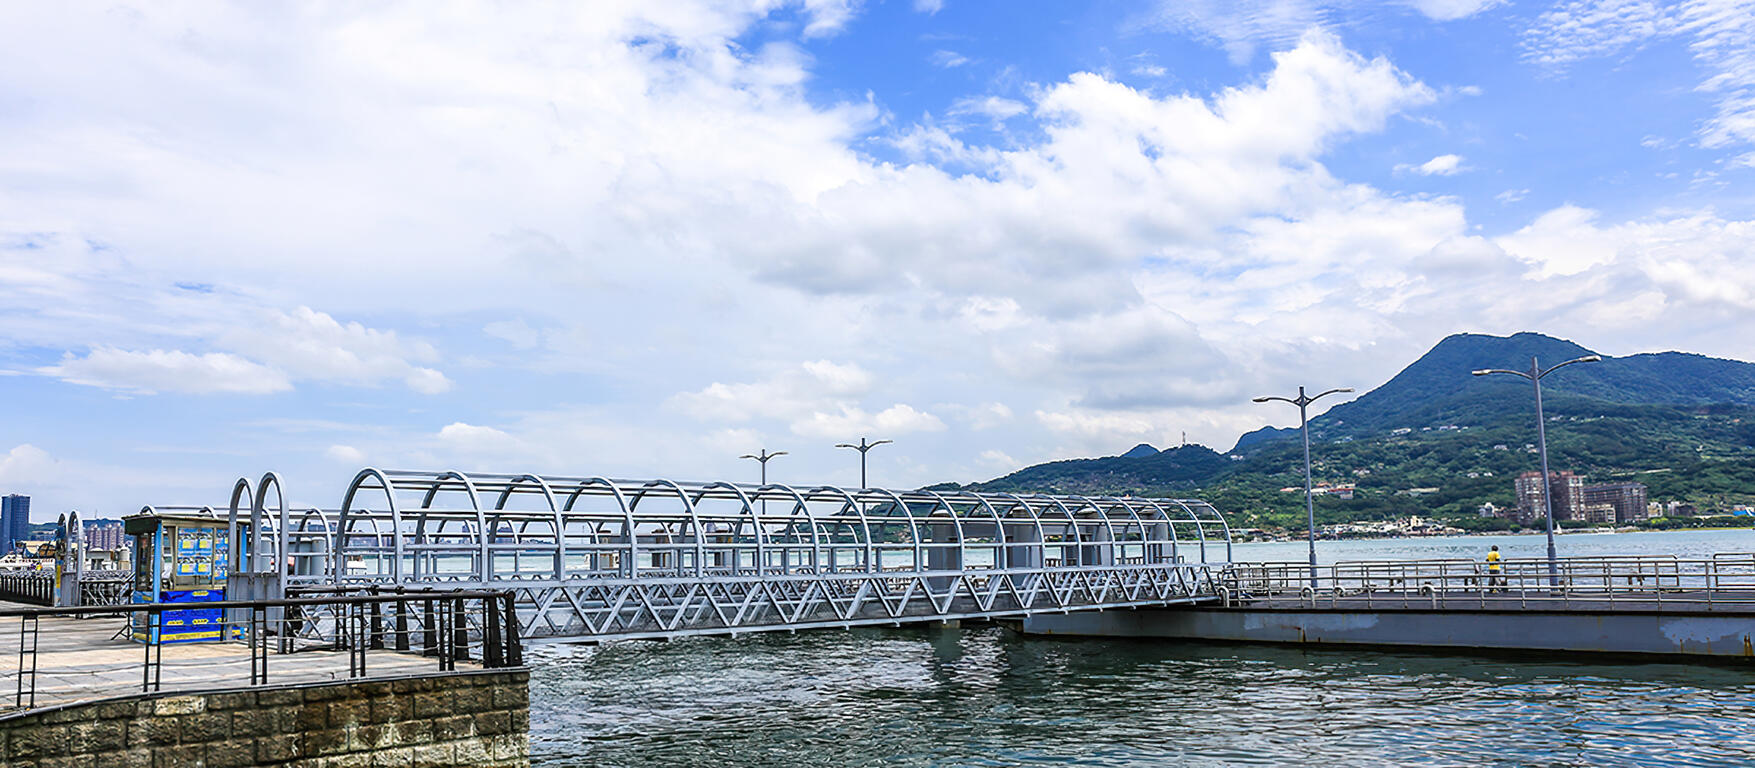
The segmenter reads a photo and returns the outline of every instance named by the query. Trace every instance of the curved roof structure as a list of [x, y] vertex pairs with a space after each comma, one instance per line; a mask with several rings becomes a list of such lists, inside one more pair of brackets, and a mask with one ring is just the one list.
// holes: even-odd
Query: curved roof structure
[[958, 570], [969, 567], [1002, 568], [1028, 560], [1036, 567], [1085, 563], [1223, 562], [1230, 559], [1230, 536], [1224, 518], [1205, 502], [1195, 500], [944, 492], [618, 479], [599, 477], [367, 469], [350, 482], [338, 511], [309, 513], [294, 529], [320, 524], [331, 536], [329, 548], [349, 563], [339, 578], [397, 582], [444, 580], [475, 581], [702, 575], [711, 572], [762, 574], [856, 570]]

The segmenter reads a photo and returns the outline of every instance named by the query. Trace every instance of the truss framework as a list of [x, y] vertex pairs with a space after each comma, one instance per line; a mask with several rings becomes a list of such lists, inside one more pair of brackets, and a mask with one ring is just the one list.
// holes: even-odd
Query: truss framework
[[1204, 600], [1217, 594], [1217, 576], [1231, 556], [1230, 532], [1222, 515], [1199, 500], [857, 489], [480, 473], [391, 471], [368, 468], [355, 475], [337, 509], [290, 510], [276, 474], [234, 485], [228, 523], [241, 573], [280, 573], [284, 588], [440, 588], [511, 590], [526, 636], [604, 640], [1021, 616], [1037, 613], [1163, 605]]

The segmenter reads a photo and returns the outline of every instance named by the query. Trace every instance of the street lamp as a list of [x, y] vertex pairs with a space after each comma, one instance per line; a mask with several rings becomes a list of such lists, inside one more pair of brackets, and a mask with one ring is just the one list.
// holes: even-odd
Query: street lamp
[[860, 452], [861, 480], [860, 486], [862, 489], [867, 487], [866, 460], [866, 455], [868, 451], [880, 445], [892, 443], [892, 440], [886, 439], [868, 443], [865, 437], [861, 437], [859, 444], [838, 444], [834, 447], [854, 449]]
[[1332, 394], [1353, 392], [1353, 388], [1343, 388], [1331, 389], [1313, 396], [1306, 396], [1304, 387], [1300, 385], [1297, 398], [1288, 398], [1275, 396], [1266, 396], [1254, 398], [1254, 402], [1261, 403], [1272, 401], [1282, 401], [1295, 405], [1299, 408], [1303, 443], [1306, 484], [1306, 491], [1309, 561], [1311, 589], [1316, 590], [1318, 585], [1317, 564], [1315, 544], [1316, 539], [1315, 528], [1311, 458], [1307, 412], [1308, 406], [1323, 397]]
[[[764, 447], [756, 454], [745, 454], [738, 458], [757, 460], [761, 466], [760, 478], [762, 486], [766, 486], [766, 465], [768, 461], [778, 456], [787, 455], [787, 451], [769, 452]], [[764, 496], [761, 503], [762, 513], [766, 514], [766, 502], [765, 495], [758, 491], [758, 495]]]
[[742, 455], [738, 458], [757, 460], [761, 466], [761, 471], [760, 476], [762, 485], [766, 486], [766, 465], [768, 461], [779, 456], [788, 455], [788, 451], [768, 452], [764, 447], [756, 454], [748, 454]]
[[1483, 376], [1491, 374], [1508, 374], [1522, 377], [1531, 381], [1534, 389], [1538, 430], [1538, 441], [1541, 463], [1541, 484], [1546, 518], [1547, 552], [1551, 587], [1558, 588], [1557, 555], [1554, 537], [1555, 525], [1552, 504], [1548, 454], [1545, 439], [1545, 421], [1543, 411], [1541, 388], [1541, 379], [1559, 369], [1575, 363], [1598, 362], [1603, 358], [1597, 355], [1589, 355], [1560, 363], [1544, 370], [1540, 366], [1537, 358], [1533, 355], [1529, 372], [1500, 369], [1485, 369], [1472, 371], [1473, 376]]

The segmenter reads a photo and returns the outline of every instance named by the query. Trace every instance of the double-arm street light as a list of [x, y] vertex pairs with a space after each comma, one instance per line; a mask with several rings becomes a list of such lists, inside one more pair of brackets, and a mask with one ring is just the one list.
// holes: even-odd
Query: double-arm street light
[[866, 460], [866, 455], [871, 449], [884, 444], [892, 443], [892, 440], [886, 439], [868, 443], [866, 438], [862, 436], [858, 444], [850, 444], [846, 443], [838, 444], [834, 447], [853, 449], [859, 451], [860, 455], [861, 480], [859, 485], [862, 489], [867, 487]]
[[1557, 557], [1555, 542], [1555, 524], [1552, 503], [1552, 483], [1545, 437], [1545, 421], [1542, 402], [1541, 379], [1559, 369], [1576, 363], [1599, 362], [1602, 358], [1597, 355], [1589, 355], [1560, 363], [1542, 370], [1536, 357], [1532, 356], [1530, 369], [1526, 372], [1501, 369], [1485, 369], [1472, 371], [1473, 375], [1508, 374], [1522, 377], [1532, 382], [1534, 388], [1541, 470], [1541, 483], [1546, 519], [1547, 553], [1551, 587], [1558, 588]]
[[764, 447], [756, 454], [745, 454], [738, 458], [757, 460], [761, 466], [761, 471], [760, 476], [762, 485], [766, 486], [766, 465], [768, 461], [779, 456], [787, 455], [788, 451], [768, 452]]
[[1313, 396], [1306, 396], [1304, 387], [1300, 386], [1296, 398], [1268, 396], [1254, 398], [1254, 402], [1261, 403], [1272, 401], [1281, 401], [1295, 405], [1299, 408], [1304, 454], [1304, 464], [1306, 479], [1306, 494], [1310, 580], [1313, 592], [1318, 587], [1318, 570], [1315, 545], [1316, 537], [1315, 530], [1312, 473], [1307, 409], [1309, 405], [1326, 396], [1332, 394], [1353, 392], [1353, 388], [1343, 388], [1331, 389]]

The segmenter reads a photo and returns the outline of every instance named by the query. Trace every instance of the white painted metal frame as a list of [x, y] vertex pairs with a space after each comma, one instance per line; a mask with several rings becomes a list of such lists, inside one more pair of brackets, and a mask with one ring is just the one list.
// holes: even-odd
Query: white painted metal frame
[[365, 469], [353, 479], [338, 510], [309, 512], [273, 528], [276, 551], [292, 551], [296, 584], [510, 589], [515, 592], [525, 636], [613, 639], [1018, 616], [1034, 613], [1160, 605], [1209, 598], [1232, 551], [1224, 518], [1204, 501], [860, 489], [621, 480], [606, 478]]

